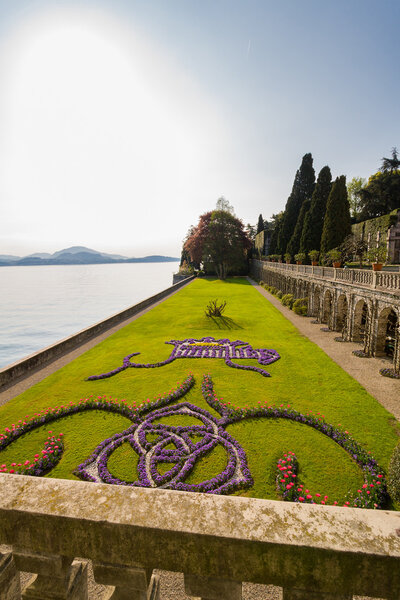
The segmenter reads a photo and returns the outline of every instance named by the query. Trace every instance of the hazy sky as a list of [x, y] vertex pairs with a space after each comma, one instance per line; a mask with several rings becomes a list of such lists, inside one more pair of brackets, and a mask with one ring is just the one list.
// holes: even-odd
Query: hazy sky
[[213, 208], [219, 196], [226, 196], [243, 222], [255, 224], [260, 212], [266, 218], [283, 209], [303, 154], [312, 152], [317, 173], [327, 163], [335, 175], [367, 177], [378, 169], [382, 156], [389, 156], [392, 146], [400, 146], [400, 0], [241, 0], [106, 0], [102, 1], [0, 0], [0, 254], [26, 254], [39, 251], [51, 252], [73, 245], [83, 245], [105, 251], [137, 256], [153, 253], [179, 256], [182, 241], [190, 225], [196, 223], [200, 214]]

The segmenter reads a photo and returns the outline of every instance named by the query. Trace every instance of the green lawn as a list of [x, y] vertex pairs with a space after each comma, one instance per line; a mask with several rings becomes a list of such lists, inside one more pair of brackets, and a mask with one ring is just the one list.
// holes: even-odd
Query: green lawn
[[[278, 406], [290, 404], [297, 411], [321, 413], [328, 423], [343, 426], [365, 449], [370, 451], [385, 470], [398, 437], [398, 428], [392, 416], [353, 379], [304, 336], [243, 278], [225, 281], [197, 279], [173, 296], [77, 359], [7, 404], [0, 408], [0, 430], [46, 408], [64, 405], [92, 395], [126, 399], [128, 405], [168, 393], [192, 371], [197, 383], [182, 400], [191, 402], [219, 417], [206, 403], [201, 394], [201, 382], [204, 374], [211, 373], [217, 396], [238, 407], [255, 407], [259, 401]], [[244, 448], [254, 481], [253, 488], [235, 493], [253, 497], [279, 499], [275, 487], [276, 461], [285, 451], [294, 451], [299, 459], [301, 480], [312, 492], [320, 492], [341, 503], [349, 489], [356, 490], [363, 481], [362, 472], [346, 452], [327, 437], [305, 425], [288, 421], [259, 418], [228, 425], [227, 430]], [[8, 464], [32, 458], [43, 446], [47, 431], [64, 434], [65, 452], [60, 462], [48, 476], [74, 479], [73, 469], [85, 460], [102, 440], [126, 429], [131, 422], [126, 417], [99, 411], [90, 411], [70, 416], [26, 434], [0, 453], [0, 462]], [[123, 357], [134, 352], [142, 353], [131, 360], [150, 364], [165, 360], [173, 348], [163, 342], [174, 339], [199, 338], [208, 335], [249, 342], [255, 348], [272, 348], [279, 352], [281, 359], [265, 368], [272, 374], [268, 379], [258, 373], [231, 368], [221, 359], [180, 359], [156, 369], [128, 369], [108, 379], [86, 382], [88, 376], [107, 372], [121, 365]], [[136, 477], [137, 456], [125, 442], [110, 458], [109, 467], [112, 474], [128, 481], [134, 481]], [[198, 483], [219, 473], [226, 465], [226, 454], [218, 447], [200, 460], [188, 479], [188, 483]], [[227, 300], [226, 323], [208, 320], [203, 312], [209, 300], [216, 298]], [[256, 360], [246, 360], [242, 364], [259, 365]]]

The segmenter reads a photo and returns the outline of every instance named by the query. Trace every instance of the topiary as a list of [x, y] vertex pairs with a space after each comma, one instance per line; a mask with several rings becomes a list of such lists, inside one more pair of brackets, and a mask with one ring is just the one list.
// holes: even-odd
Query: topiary
[[400, 502], [400, 441], [395, 448], [392, 454], [389, 465], [388, 474], [388, 489], [389, 493], [393, 500]]
[[293, 312], [294, 312], [299, 315], [305, 316], [307, 315], [308, 307], [308, 299], [306, 296], [305, 298], [301, 298], [294, 301], [293, 304], [292, 308]]
[[278, 291], [276, 287], [272, 286], [271, 287], [269, 291], [274, 295], [276, 295]]
[[277, 297], [277, 298], [281, 299], [283, 295], [283, 292], [279, 290], [276, 295]]

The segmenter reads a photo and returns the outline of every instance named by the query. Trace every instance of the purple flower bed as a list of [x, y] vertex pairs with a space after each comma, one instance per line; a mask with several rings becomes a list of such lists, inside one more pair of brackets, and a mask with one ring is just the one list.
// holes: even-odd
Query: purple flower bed
[[133, 353], [124, 357], [122, 366], [102, 374], [89, 376], [86, 380], [97, 380], [111, 377], [128, 368], [154, 368], [163, 366], [169, 364], [179, 358], [224, 358], [227, 365], [235, 368], [254, 371], [259, 373], [266, 377], [270, 376], [269, 372], [262, 368], [251, 366], [244, 366], [233, 362], [232, 359], [257, 359], [260, 364], [265, 366], [274, 362], [281, 357], [275, 350], [269, 349], [253, 349], [251, 345], [240, 340], [232, 341], [226, 338], [217, 340], [213, 337], [209, 336], [200, 339], [190, 338], [182, 340], [171, 340], [164, 343], [175, 346], [174, 347], [169, 357], [163, 361], [155, 363], [136, 363], [131, 361], [132, 356], [136, 356], [141, 353]]
[[[347, 431], [327, 423], [322, 415], [303, 414], [287, 406], [268, 406], [267, 402], [252, 408], [241, 408], [217, 398], [210, 375], [204, 375], [201, 387], [202, 394], [208, 405], [215, 410], [219, 418], [189, 402], [179, 402], [195, 383], [191, 373], [182, 384], [168, 394], [128, 407], [126, 400], [118, 401], [101, 396], [82, 399], [77, 403], [49, 408], [6, 429], [0, 437], [0, 450], [6, 447], [21, 436], [37, 427], [68, 415], [87, 410], [103, 410], [120, 414], [130, 419], [132, 423], [127, 429], [108, 438], [99, 444], [90, 457], [77, 467], [74, 473], [83, 480], [144, 487], [159, 487], [177, 490], [224, 494], [251, 487], [253, 483], [244, 449], [226, 430], [227, 425], [247, 419], [260, 418], [287, 419], [312, 427], [330, 438], [348, 452], [351, 458], [362, 468], [365, 482], [361, 489], [351, 495], [345, 504], [365, 508], [382, 508], [387, 497], [384, 473], [374, 458], [357, 443]], [[277, 483], [284, 499], [300, 502], [327, 503], [327, 498], [317, 494], [313, 495], [296, 481], [298, 465], [294, 454], [290, 453], [278, 462], [279, 477]], [[12, 464], [10, 470], [3, 464], [0, 471], [40, 476], [50, 471], [61, 458], [63, 451], [62, 433], [56, 438], [51, 431], [41, 455], [36, 455], [33, 461], [27, 461], [23, 464]], [[138, 479], [132, 483], [124, 481], [114, 476], [108, 468], [109, 457], [124, 443], [129, 443], [138, 457]], [[218, 446], [222, 446], [227, 456], [227, 463], [222, 472], [198, 484], [192, 484], [185, 482], [199, 460]], [[186, 415], [198, 420], [199, 425], [177, 426], [163, 424], [160, 419], [179, 415]], [[159, 473], [159, 466], [169, 462], [173, 466], [165, 473]], [[157, 437], [150, 441], [149, 435]]]

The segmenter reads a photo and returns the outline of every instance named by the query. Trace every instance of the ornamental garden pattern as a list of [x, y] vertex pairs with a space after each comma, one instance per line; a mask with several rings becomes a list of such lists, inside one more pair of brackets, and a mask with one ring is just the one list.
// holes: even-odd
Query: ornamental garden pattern
[[[383, 508], [387, 499], [386, 484], [383, 470], [372, 456], [359, 445], [346, 430], [327, 423], [321, 415], [303, 414], [290, 407], [263, 405], [248, 409], [239, 408], [228, 402], [224, 403], [216, 397], [211, 376], [205, 374], [201, 386], [202, 396], [219, 417], [183, 399], [196, 381], [191, 373], [177, 388], [165, 396], [130, 406], [126, 402], [108, 399], [104, 396], [90, 397], [78, 402], [45, 410], [8, 427], [0, 437], [0, 450], [4, 449], [25, 434], [52, 421], [58, 426], [62, 417], [89, 410], [106, 411], [126, 416], [132, 423], [128, 428], [101, 442], [87, 459], [74, 470], [75, 475], [86, 481], [217, 494], [226, 494], [252, 487], [253, 479], [249, 469], [245, 449], [226, 430], [227, 425], [254, 419], [285, 419], [312, 427], [342, 447], [363, 470], [364, 484], [349, 494], [344, 505], [365, 508]], [[246, 357], [257, 358], [263, 366], [280, 358], [276, 351], [263, 349], [253, 350], [250, 345], [240, 341], [218, 340], [210, 337], [199, 340], [189, 339], [166, 342], [174, 345], [174, 350], [169, 359], [156, 365], [139, 365], [144, 366], [160, 366], [178, 358], [186, 351], [186, 357], [222, 358], [229, 364], [231, 357], [242, 358], [239, 351], [258, 354]], [[289, 452], [277, 461], [276, 488], [284, 500], [306, 503], [337, 504], [321, 493], [311, 493], [299, 480], [299, 467], [295, 453]], [[63, 433], [56, 435], [50, 430], [42, 452], [25, 462], [0, 465], [1, 472], [40, 476], [47, 474], [63, 458]], [[133, 483], [114, 477], [107, 465], [111, 456], [123, 443], [128, 443], [138, 457], [137, 478]], [[225, 469], [196, 485], [186, 481], [200, 459], [218, 446], [225, 451], [227, 458]], [[198, 420], [198, 425], [174, 426], [160, 422], [164, 417], [189, 416]], [[94, 378], [110, 377], [128, 366], [138, 366], [131, 364]], [[249, 369], [266, 374], [263, 369], [241, 365], [240, 368]], [[163, 473], [162, 465], [173, 466]]]

